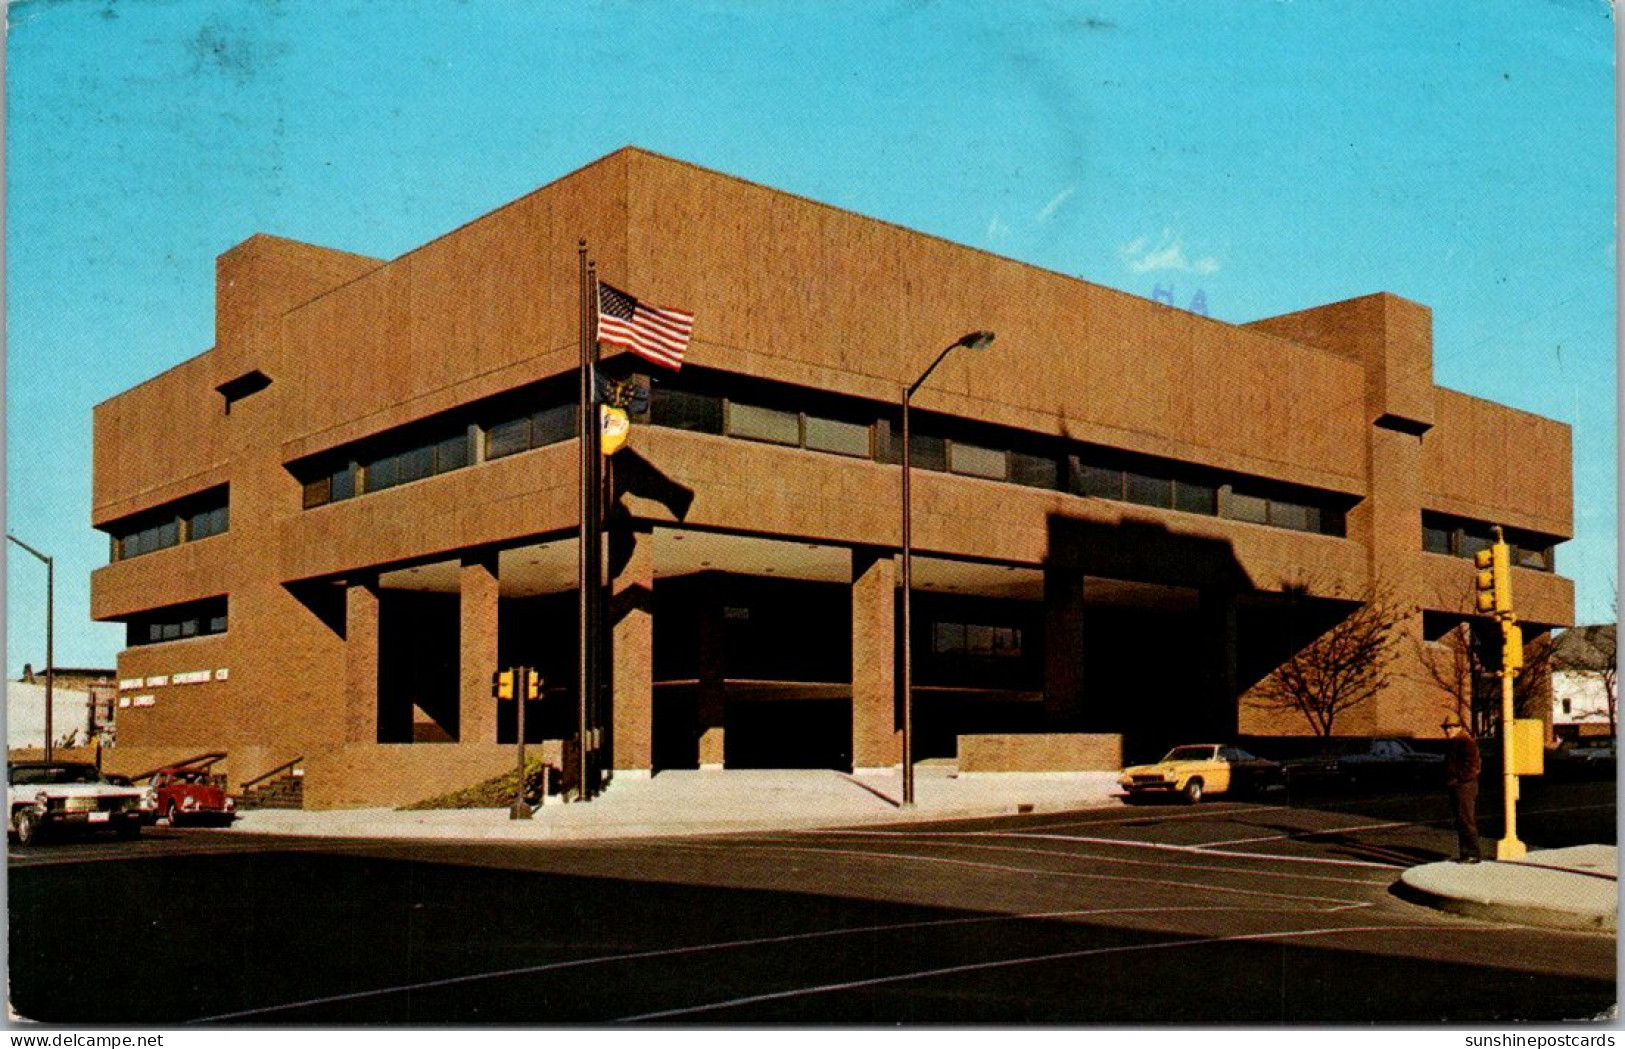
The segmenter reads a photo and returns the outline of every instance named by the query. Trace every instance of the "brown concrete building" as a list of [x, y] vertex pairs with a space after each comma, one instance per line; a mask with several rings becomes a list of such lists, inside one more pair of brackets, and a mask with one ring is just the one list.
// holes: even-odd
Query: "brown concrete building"
[[119, 762], [146, 767], [183, 753], [225, 749], [234, 782], [302, 757], [308, 805], [409, 801], [507, 766], [514, 719], [489, 694], [497, 666], [537, 665], [550, 687], [528, 716], [528, 739], [567, 736], [575, 707], [577, 240], [586, 238], [604, 280], [698, 316], [686, 368], [671, 374], [618, 353], [605, 370], [653, 375], [651, 407], [614, 463], [610, 765], [622, 774], [683, 767], [895, 767], [900, 757], [896, 672], [899, 390], [964, 331], [995, 330], [991, 350], [953, 355], [914, 400], [916, 756], [953, 756], [959, 735], [1078, 732], [1121, 736], [1130, 756], [1176, 741], [1307, 731], [1247, 704], [1245, 693], [1283, 657], [1284, 592], [1359, 595], [1381, 582], [1404, 602], [1409, 645], [1390, 689], [1339, 724], [1345, 732], [1436, 735], [1442, 703], [1413, 650], [1455, 623], [1470, 591], [1470, 553], [1498, 523], [1519, 551], [1515, 585], [1521, 619], [1535, 631], [1571, 622], [1572, 584], [1554, 572], [1553, 547], [1572, 534], [1569, 428], [1433, 385], [1429, 309], [1382, 293], [1236, 327], [633, 149], [623, 149], [389, 263], [259, 235], [219, 257], [216, 346], [96, 408], [93, 524], [112, 537], [112, 562], [93, 576], [93, 617], [129, 624], [120, 658]]

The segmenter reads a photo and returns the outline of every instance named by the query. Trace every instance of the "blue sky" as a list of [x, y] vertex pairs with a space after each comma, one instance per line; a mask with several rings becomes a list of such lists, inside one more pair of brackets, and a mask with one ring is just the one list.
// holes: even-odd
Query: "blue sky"
[[[1616, 556], [1614, 19], [1602, 0], [1458, 3], [1238, 0], [1208, 3], [763, 0], [554, 2], [428, 0], [362, 4], [314, 0], [21, 0], [11, 6], [7, 59], [7, 529], [58, 558], [57, 663], [112, 666], [122, 630], [88, 622], [88, 574], [107, 559], [107, 539], [90, 528], [90, 406], [212, 345], [214, 256], [258, 230], [390, 258], [628, 143], [1125, 290], [1239, 322], [1386, 289], [1434, 309], [1436, 381], [1574, 425], [1576, 539], [1559, 549], [1559, 571], [1576, 580], [1580, 621], [1613, 620]], [[7, 544], [7, 672], [43, 659], [43, 567]]]

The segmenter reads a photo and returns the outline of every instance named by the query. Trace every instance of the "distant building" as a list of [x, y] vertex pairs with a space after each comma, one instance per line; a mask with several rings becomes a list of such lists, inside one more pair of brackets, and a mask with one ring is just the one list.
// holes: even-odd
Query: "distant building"
[[[113, 741], [117, 691], [113, 672], [82, 668], [58, 668], [52, 688], [52, 732], [56, 746], [82, 746], [90, 744], [99, 737], [105, 746]], [[46, 686], [43, 671], [30, 674], [31, 668], [25, 666], [23, 680], [6, 682], [6, 733], [8, 750], [44, 748], [45, 740], [45, 720]]]
[[1574, 627], [1557, 635], [1551, 658], [1554, 732], [1563, 737], [1606, 735], [1611, 728], [1610, 697], [1617, 703], [1617, 626], [1613, 624]]
[[[701, 767], [896, 768], [899, 762], [899, 392], [962, 333], [994, 330], [992, 350], [955, 353], [919, 394], [912, 419], [916, 758], [953, 758], [961, 735], [1078, 733], [1118, 736], [1131, 757], [1182, 743], [1309, 730], [1246, 702], [1249, 690], [1291, 653], [1282, 636], [1315, 613], [1329, 623], [1376, 584], [1405, 608], [1402, 635], [1426, 643], [1459, 626], [1474, 555], [1501, 525], [1514, 548], [1519, 614], [1531, 639], [1573, 620], [1573, 583], [1556, 573], [1555, 549], [1573, 534], [1568, 426], [1435, 385], [1430, 309], [1385, 292], [1233, 325], [631, 148], [620, 150], [389, 262], [257, 235], [218, 258], [214, 347], [95, 407], [93, 525], [109, 536], [111, 562], [92, 577], [92, 617], [127, 629], [119, 663], [120, 762], [148, 767], [204, 750], [224, 750], [235, 782], [300, 757], [312, 807], [411, 801], [509, 767], [516, 712], [491, 698], [492, 672], [518, 664], [540, 668], [548, 688], [526, 715], [527, 737], [558, 745], [583, 705], [601, 715], [586, 744], [619, 776]], [[606, 351], [605, 373], [652, 380], [652, 394], [612, 472], [609, 690], [581, 705], [576, 695], [578, 239], [585, 238], [606, 283], [697, 317], [681, 372]], [[1349, 734], [1436, 736], [1445, 704], [1408, 643], [1387, 691], [1337, 722]]]

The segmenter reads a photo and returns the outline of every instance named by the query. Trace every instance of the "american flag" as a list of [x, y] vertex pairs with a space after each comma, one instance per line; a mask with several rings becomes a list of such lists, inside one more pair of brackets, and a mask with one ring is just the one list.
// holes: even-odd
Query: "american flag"
[[598, 312], [597, 339], [602, 342], [623, 346], [653, 363], [674, 370], [680, 369], [693, 326], [693, 315], [677, 309], [658, 307], [641, 302], [634, 297], [600, 281], [598, 288]]

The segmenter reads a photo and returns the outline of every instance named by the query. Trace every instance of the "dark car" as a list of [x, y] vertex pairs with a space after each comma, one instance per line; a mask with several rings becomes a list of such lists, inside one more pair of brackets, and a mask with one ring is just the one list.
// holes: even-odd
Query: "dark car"
[[160, 770], [152, 775], [151, 784], [156, 794], [158, 815], [167, 819], [172, 827], [186, 823], [230, 824], [236, 817], [234, 800], [226, 793], [224, 777], [212, 774], [207, 769], [192, 767], [175, 767]]
[[1312, 786], [1382, 788], [1443, 786], [1443, 755], [1416, 750], [1405, 740], [1390, 738], [1334, 740], [1328, 743], [1329, 752], [1318, 756], [1291, 760], [1285, 763], [1286, 777], [1294, 787]]
[[138, 836], [152, 798], [150, 791], [135, 786], [120, 786], [109, 781], [95, 765], [89, 763], [40, 761], [8, 763], [8, 798], [9, 830], [23, 846], [32, 845], [46, 832], [111, 830], [123, 837]]

